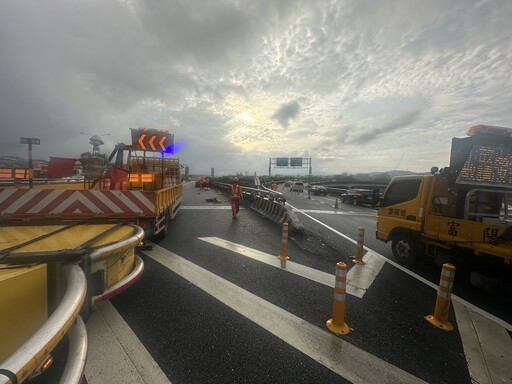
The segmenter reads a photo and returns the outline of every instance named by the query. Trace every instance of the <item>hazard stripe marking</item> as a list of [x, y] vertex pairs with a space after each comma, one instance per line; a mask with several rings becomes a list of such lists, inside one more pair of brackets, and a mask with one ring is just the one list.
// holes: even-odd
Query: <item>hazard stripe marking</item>
[[150, 194], [139, 191], [108, 191], [88, 190], [84, 191], [64, 190], [25, 190], [7, 189], [0, 192], [0, 212], [3, 214], [20, 215], [29, 214], [38, 214], [42, 215], [55, 214], [85, 213], [94, 214], [108, 213], [119, 214], [127, 213], [146, 214], [150, 215], [155, 214], [155, 209], [154, 194]]
[[1, 191], [0, 192], [0, 213], [4, 213], [4, 211], [8, 208], [16, 201], [18, 197], [16, 196], [17, 190], [13, 189], [6, 189]]
[[108, 204], [109, 200], [107, 200], [107, 203], [104, 203], [102, 199], [98, 197], [103, 195], [101, 194], [95, 194], [91, 192], [93, 191], [88, 190], [87, 191], [83, 191], [85, 196], [92, 202], [93, 202], [96, 207], [102, 212], [107, 213], [112, 213], [114, 212], [110, 206]]
[[[44, 190], [42, 191], [31, 191], [23, 196], [23, 199], [20, 199], [20, 204], [22, 200], [24, 202], [23, 206], [19, 207], [18, 211], [25, 213], [29, 211], [33, 206], [38, 204], [49, 196], [52, 190]], [[13, 209], [16, 209], [16, 205], [13, 205]]]

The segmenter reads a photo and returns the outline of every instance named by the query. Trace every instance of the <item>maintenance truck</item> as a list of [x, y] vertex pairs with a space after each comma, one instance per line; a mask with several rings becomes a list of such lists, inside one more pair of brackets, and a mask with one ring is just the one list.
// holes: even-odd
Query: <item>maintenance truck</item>
[[84, 371], [87, 352], [87, 335], [83, 320], [87, 320], [93, 305], [105, 300], [126, 289], [140, 277], [143, 271], [143, 261], [135, 253], [135, 248], [141, 244], [144, 233], [142, 229], [132, 224], [120, 223], [96, 223], [65, 221], [42, 224], [34, 222], [8, 224], [2, 221], [0, 229], [0, 305], [4, 310], [0, 311], [0, 383], [20, 383], [49, 369], [53, 361], [52, 351], [68, 334], [68, 357], [59, 383], [80, 383]]
[[450, 166], [440, 170], [434, 166], [429, 175], [404, 176], [392, 178], [379, 203], [376, 235], [377, 239], [387, 242], [391, 241], [393, 255], [399, 263], [410, 266], [416, 263], [423, 255], [459, 258], [469, 255], [486, 257], [486, 260], [501, 260], [509, 266], [512, 262], [512, 128], [483, 125], [478, 125], [470, 128], [467, 133], [468, 137], [452, 139]]
[[83, 153], [78, 160], [82, 164], [83, 182], [63, 182], [62, 177], [71, 175], [75, 166], [75, 159], [51, 158], [47, 176], [58, 175], [59, 179], [25, 183], [19, 180], [15, 185], [0, 188], [0, 305], [9, 311], [0, 311], [0, 383], [21, 382], [48, 369], [52, 363], [51, 351], [68, 335], [69, 343], [68, 359], [60, 383], [81, 383], [86, 360], [87, 338], [83, 321], [87, 319], [94, 305], [126, 289], [140, 277], [144, 267], [142, 259], [135, 254], [136, 247], [142, 246], [144, 237], [161, 238], [166, 235], [169, 224], [180, 208], [182, 191], [179, 160], [171, 157], [174, 137], [166, 131], [146, 128], [132, 129], [132, 145], [118, 144], [108, 158], [99, 152], [99, 145], [104, 144], [98, 136], [91, 137], [93, 152]]

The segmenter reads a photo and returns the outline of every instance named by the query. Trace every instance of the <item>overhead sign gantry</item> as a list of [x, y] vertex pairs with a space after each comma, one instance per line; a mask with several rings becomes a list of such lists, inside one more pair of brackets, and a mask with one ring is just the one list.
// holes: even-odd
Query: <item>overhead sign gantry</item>
[[271, 173], [272, 167], [282, 169], [309, 169], [309, 178], [312, 175], [311, 158], [297, 157], [278, 157], [274, 158], [269, 158], [269, 178], [271, 178]]

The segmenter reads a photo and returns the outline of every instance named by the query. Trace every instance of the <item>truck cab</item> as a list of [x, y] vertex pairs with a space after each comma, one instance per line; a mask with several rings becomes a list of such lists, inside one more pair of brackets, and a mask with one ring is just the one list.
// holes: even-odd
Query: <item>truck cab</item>
[[479, 256], [488, 256], [501, 259], [507, 264], [512, 264], [512, 220], [511, 216], [512, 186], [512, 129], [508, 128], [481, 125], [471, 128], [468, 134], [469, 138], [453, 140], [450, 166], [440, 170], [435, 166], [429, 175], [408, 176], [395, 178], [391, 181], [380, 202], [378, 213], [376, 237], [385, 242], [391, 241], [394, 256], [402, 265], [413, 265], [425, 253], [433, 257], [438, 253], [450, 254], [458, 256], [469, 253]]

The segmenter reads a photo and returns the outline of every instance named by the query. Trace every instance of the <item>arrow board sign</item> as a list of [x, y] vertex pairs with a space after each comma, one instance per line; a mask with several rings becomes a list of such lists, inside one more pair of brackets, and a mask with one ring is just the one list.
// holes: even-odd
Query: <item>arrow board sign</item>
[[140, 148], [141, 150], [155, 152], [160, 152], [173, 153], [173, 134], [166, 132], [155, 130], [143, 130], [131, 129], [132, 137], [132, 145]]

